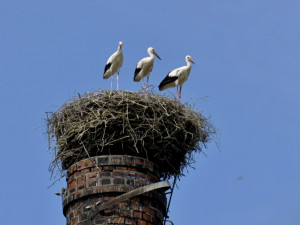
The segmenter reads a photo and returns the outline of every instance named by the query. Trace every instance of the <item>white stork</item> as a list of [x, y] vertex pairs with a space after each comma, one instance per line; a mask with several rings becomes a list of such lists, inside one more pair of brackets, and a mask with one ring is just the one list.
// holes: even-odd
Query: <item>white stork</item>
[[121, 42], [119, 42], [118, 50], [110, 56], [105, 66], [103, 77], [105, 79], [109, 79], [107, 78], [111, 77], [111, 90], [112, 88], [113, 75], [116, 73], [117, 73], [117, 91], [119, 87], [118, 83], [119, 79], [119, 72], [121, 67], [123, 63], [123, 58], [122, 47], [123, 43]]
[[[180, 101], [181, 97], [181, 90], [183, 85], [185, 81], [187, 81], [191, 68], [191, 61], [194, 65], [195, 64], [191, 57], [192, 56], [187, 55], [185, 58], [187, 65], [179, 68], [175, 69], [167, 74], [167, 75], [159, 85], [159, 90], [161, 91], [171, 87], [177, 87], [177, 100]], [[180, 86], [180, 90], [178, 92], [178, 86]]]
[[[158, 59], [162, 60], [161, 59], [156, 52], [153, 47], [149, 47], [147, 51], [150, 56], [144, 58], [139, 61], [136, 67], [134, 75], [134, 80], [135, 82], [139, 82], [142, 79], [147, 76], [147, 89], [148, 87], [148, 83], [151, 70], [152, 71], [154, 63], [154, 54]], [[143, 81], [143, 88], [144, 86], [144, 79]]]

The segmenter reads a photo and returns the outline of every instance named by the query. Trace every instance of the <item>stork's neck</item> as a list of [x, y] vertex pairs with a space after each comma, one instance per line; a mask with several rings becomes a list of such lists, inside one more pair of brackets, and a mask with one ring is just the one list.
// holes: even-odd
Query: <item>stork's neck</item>
[[186, 60], [188, 69], [189, 68], [191, 68], [191, 63], [187, 58]]
[[119, 44], [118, 49], [119, 52], [122, 51], [122, 46], [120, 45]]
[[154, 54], [152, 52], [150, 55], [151, 60], [154, 60]]
[[149, 54], [151, 59], [154, 59], [154, 54], [150, 51], [148, 51], [148, 55]]

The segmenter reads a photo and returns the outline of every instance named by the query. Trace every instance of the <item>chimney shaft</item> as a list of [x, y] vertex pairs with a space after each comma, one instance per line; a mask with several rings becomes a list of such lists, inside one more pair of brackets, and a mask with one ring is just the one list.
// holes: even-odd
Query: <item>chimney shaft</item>
[[166, 211], [166, 197], [164, 191], [160, 190], [153, 191], [146, 194], [139, 195], [130, 199], [125, 200], [117, 204], [112, 207], [99, 212], [95, 203], [98, 202], [99, 206], [103, 203], [134, 189], [160, 181], [158, 169], [153, 163], [148, 160], [143, 158], [124, 155], [105, 155], [82, 160], [74, 164], [68, 169], [67, 176], [67, 187], [63, 196], [63, 212], [67, 219], [67, 225], [123, 224], [134, 225], [161, 225]]

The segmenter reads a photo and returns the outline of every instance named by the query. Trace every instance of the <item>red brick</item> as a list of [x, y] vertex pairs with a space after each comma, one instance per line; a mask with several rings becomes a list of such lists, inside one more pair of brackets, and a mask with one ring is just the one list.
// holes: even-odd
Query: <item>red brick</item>
[[93, 174], [89, 174], [87, 178], [88, 180], [97, 179], [98, 175], [97, 173], [91, 173]]
[[106, 209], [105, 211], [104, 209], [104, 213], [107, 217], [109, 215], [113, 215], [114, 214], [114, 210]]
[[129, 172], [130, 171], [134, 171], [137, 172], [137, 169], [132, 167], [128, 167]]
[[131, 203], [130, 206], [131, 209], [136, 210], [140, 210], [138, 204], [136, 203]]
[[69, 168], [69, 172], [70, 174], [74, 173], [77, 169], [77, 164], [75, 164]]
[[124, 222], [124, 218], [122, 217], [118, 217], [120, 218], [113, 218], [113, 223], [119, 224], [123, 224]]
[[116, 168], [113, 166], [103, 166], [103, 170], [106, 171], [112, 171]]
[[121, 186], [120, 189], [121, 192], [128, 192], [132, 189], [128, 186]]
[[116, 170], [127, 170], [127, 167], [121, 166], [116, 166]]
[[134, 159], [132, 157], [128, 157], [125, 159], [125, 163], [128, 164], [134, 164]]
[[82, 209], [75, 209], [74, 211], [74, 215], [77, 216], [82, 213]]
[[148, 206], [150, 203], [150, 201], [146, 199], [144, 199], [143, 201], [143, 205], [144, 204]]
[[113, 196], [105, 196], [104, 199], [106, 201], [108, 201], [114, 198]]
[[138, 211], [134, 211], [133, 213], [133, 217], [136, 218], [141, 219], [142, 217], [142, 213]]
[[141, 184], [141, 186], [144, 186], [148, 184], [148, 182], [144, 180], [136, 180], [136, 183]]
[[146, 179], [146, 175], [141, 173], [136, 173], [136, 175], [139, 179], [140, 178]]
[[[110, 223], [112, 219], [110, 218], [95, 218], [94, 221], [95, 219], [94, 224], [106, 224]], [[87, 224], [89, 223], [85, 223], [83, 224]]]
[[151, 216], [147, 214], [143, 214], [143, 219], [147, 221], [151, 221]]
[[98, 189], [100, 189], [99, 192], [102, 193], [106, 192], [106, 187], [104, 186], [103, 188], [103, 186]]
[[155, 216], [156, 212], [155, 214], [155, 211], [149, 208], [148, 211], [148, 212], [151, 216]]
[[138, 197], [134, 197], [132, 200], [135, 202], [140, 202], [140, 198]]
[[72, 225], [76, 225], [78, 222], [78, 217], [75, 217], [77, 218], [72, 219], [71, 224]]
[[120, 215], [122, 216], [131, 217], [131, 211], [127, 210], [120, 210]]
[[143, 220], [138, 220], [137, 223], [137, 225], [147, 225], [147, 222]]
[[145, 213], [149, 212], [148, 211], [148, 207], [142, 206], [141, 209], [142, 207], [142, 212]]
[[90, 168], [86, 168], [86, 169], [81, 170], [81, 174], [85, 175], [85, 174], [90, 172]]
[[124, 177], [124, 171], [122, 170], [123, 171], [118, 171], [116, 170], [112, 172], [112, 176], [117, 177]]
[[103, 168], [101, 166], [99, 167], [93, 167], [91, 168], [91, 172], [100, 171], [102, 171]]
[[127, 203], [120, 203], [118, 204], [119, 208], [122, 208], [120, 209], [125, 208], [127, 207]]
[[118, 192], [118, 186], [116, 185], [112, 185], [107, 187], [107, 192]]
[[125, 224], [130, 225], [136, 225], [136, 224], [135, 220], [126, 218], [125, 220]]
[[80, 176], [82, 177], [77, 178], [77, 185], [85, 184], [86, 182], [86, 177], [84, 176]]
[[72, 175], [74, 175], [74, 179], [75, 179], [81, 175], [81, 173], [80, 172], [76, 172]]
[[76, 180], [73, 180], [70, 184], [69, 182], [69, 187], [67, 188], [71, 189], [75, 189], [76, 187]]
[[136, 165], [144, 166], [142, 165], [144, 165], [144, 161], [145, 160], [141, 159], [136, 158], [135, 161]]
[[85, 161], [81, 161], [77, 163], [77, 168], [78, 170], [84, 168], [85, 166]]
[[81, 197], [82, 195], [82, 193], [80, 192], [76, 192], [74, 195], [75, 200], [76, 199]]
[[93, 187], [97, 186], [97, 181], [89, 181], [88, 184], [89, 187]]
[[94, 188], [88, 188], [83, 191], [83, 195], [87, 195], [94, 194], [93, 189]]
[[85, 161], [85, 165], [86, 167], [90, 166], [94, 166], [95, 164], [94, 160], [89, 159]]

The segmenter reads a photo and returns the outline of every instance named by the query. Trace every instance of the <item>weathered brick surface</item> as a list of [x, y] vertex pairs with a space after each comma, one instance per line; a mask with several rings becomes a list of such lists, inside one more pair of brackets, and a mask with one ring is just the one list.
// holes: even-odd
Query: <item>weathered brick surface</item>
[[161, 225], [166, 208], [166, 199], [165, 195], [161, 190], [152, 192], [137, 196], [131, 199], [127, 200], [101, 212], [92, 220], [93, 215], [98, 212], [95, 206], [88, 209], [85, 207], [92, 206], [97, 202], [103, 203], [112, 199], [122, 194], [135, 189], [152, 183], [159, 182], [159, 174], [154, 164], [146, 159], [138, 157], [117, 155], [119, 156], [108, 155], [110, 156], [99, 156], [83, 160], [71, 166], [67, 173], [67, 187], [63, 196], [63, 208], [67, 221], [67, 225], [117, 224], [140, 225]]

